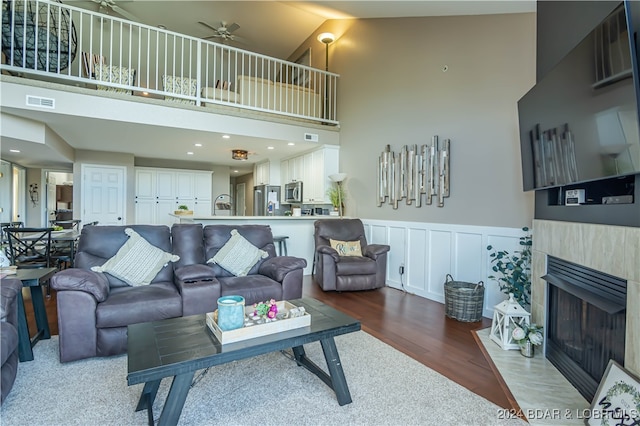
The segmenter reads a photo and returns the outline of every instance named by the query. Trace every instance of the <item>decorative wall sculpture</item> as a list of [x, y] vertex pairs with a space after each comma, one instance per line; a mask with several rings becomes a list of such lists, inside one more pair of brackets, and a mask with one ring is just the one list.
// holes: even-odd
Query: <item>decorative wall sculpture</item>
[[438, 136], [433, 136], [430, 144], [420, 145], [406, 145], [402, 147], [399, 153], [395, 154], [388, 144], [379, 157], [377, 187], [377, 204], [380, 208], [386, 200], [397, 210], [399, 201], [405, 198], [407, 206], [413, 204], [417, 207], [421, 207], [423, 200], [429, 206], [435, 197], [438, 207], [444, 207], [444, 198], [448, 197], [450, 193], [449, 175], [450, 161], [450, 139], [445, 139], [440, 143]]

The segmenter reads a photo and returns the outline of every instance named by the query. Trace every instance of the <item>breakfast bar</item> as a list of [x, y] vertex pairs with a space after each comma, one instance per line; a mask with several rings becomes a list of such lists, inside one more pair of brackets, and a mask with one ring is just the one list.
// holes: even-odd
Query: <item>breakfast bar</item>
[[321, 219], [340, 219], [336, 216], [315, 216], [311, 215], [295, 216], [209, 216], [187, 215], [178, 215], [170, 214], [176, 219], [176, 223], [200, 223], [204, 225], [215, 224], [224, 224], [231, 225], [235, 224], [242, 225], [250, 224], [269, 225], [274, 236], [288, 236], [287, 243], [287, 252], [289, 256], [299, 257], [307, 260], [307, 266], [304, 270], [304, 274], [311, 274], [315, 244], [314, 243], [314, 221]]

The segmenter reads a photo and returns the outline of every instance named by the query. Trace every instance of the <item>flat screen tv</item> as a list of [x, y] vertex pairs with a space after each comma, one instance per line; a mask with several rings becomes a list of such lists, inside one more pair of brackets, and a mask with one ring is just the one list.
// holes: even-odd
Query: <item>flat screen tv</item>
[[631, 4], [623, 4], [592, 31], [524, 96], [518, 101], [518, 106], [524, 190], [542, 189], [640, 173], [640, 137], [638, 107], [638, 53], [629, 40], [638, 34], [628, 31], [634, 24], [627, 20], [626, 6]]

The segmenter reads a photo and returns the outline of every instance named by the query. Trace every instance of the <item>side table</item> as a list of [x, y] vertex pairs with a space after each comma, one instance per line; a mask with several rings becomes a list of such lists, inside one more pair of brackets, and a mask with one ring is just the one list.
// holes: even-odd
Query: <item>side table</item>
[[21, 280], [23, 287], [29, 287], [37, 329], [36, 334], [31, 339], [27, 321], [22, 292], [18, 292], [18, 312], [19, 362], [30, 361], [34, 359], [32, 347], [41, 339], [48, 339], [51, 337], [47, 317], [42, 288], [41, 285], [51, 278], [57, 272], [57, 268], [51, 267], [49, 268], [18, 269], [15, 276], [17, 279]]

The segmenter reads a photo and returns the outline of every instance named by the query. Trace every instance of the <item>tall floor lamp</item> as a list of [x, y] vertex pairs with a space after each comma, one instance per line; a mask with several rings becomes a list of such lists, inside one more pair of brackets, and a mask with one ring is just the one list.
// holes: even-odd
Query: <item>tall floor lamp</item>
[[338, 198], [339, 204], [338, 208], [339, 212], [339, 217], [342, 218], [343, 214], [342, 199], [341, 194], [342, 196], [342, 183], [346, 178], [347, 177], [346, 173], [337, 173], [329, 176], [330, 179], [334, 182], [335, 182], [338, 187]]
[[[328, 51], [329, 45], [335, 41], [335, 35], [329, 32], [325, 32], [318, 35], [317, 39], [325, 45], [325, 71], [329, 72], [329, 58]], [[328, 77], [326, 74], [324, 77], [324, 114], [326, 119], [329, 119], [329, 107], [328, 84]]]

